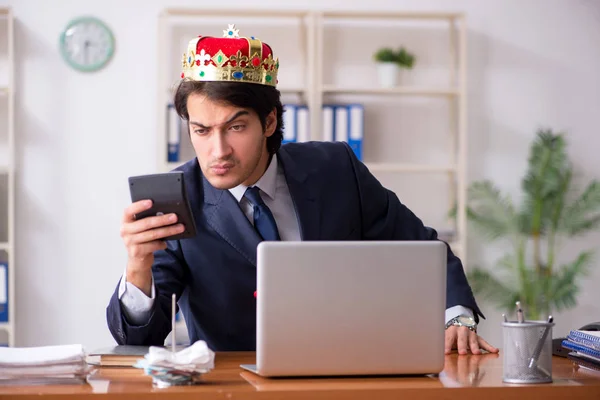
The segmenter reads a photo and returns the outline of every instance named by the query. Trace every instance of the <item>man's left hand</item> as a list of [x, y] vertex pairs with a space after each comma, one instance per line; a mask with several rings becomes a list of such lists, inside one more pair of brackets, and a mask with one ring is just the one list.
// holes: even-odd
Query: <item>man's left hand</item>
[[479, 337], [477, 333], [463, 326], [449, 326], [445, 332], [445, 354], [449, 354], [453, 350], [457, 349], [459, 354], [468, 354], [469, 350], [473, 354], [482, 354], [482, 349], [492, 353], [498, 353], [499, 350], [480, 337]]

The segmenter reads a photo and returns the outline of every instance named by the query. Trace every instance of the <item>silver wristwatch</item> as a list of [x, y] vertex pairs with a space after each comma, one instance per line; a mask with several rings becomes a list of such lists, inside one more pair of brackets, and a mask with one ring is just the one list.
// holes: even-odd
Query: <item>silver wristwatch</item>
[[464, 326], [474, 332], [477, 332], [477, 324], [473, 318], [469, 316], [464, 315], [460, 315], [452, 319], [446, 324], [445, 329], [446, 329], [451, 326]]

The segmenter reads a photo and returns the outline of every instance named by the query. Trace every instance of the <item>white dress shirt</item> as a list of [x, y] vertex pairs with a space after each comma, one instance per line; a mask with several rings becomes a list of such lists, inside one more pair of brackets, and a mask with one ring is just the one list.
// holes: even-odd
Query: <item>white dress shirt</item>
[[[283, 170], [278, 163], [277, 156], [273, 155], [271, 162], [264, 174], [255, 184], [260, 190], [261, 197], [274, 216], [280, 236], [282, 241], [297, 241], [301, 240], [299, 224], [296, 213]], [[154, 281], [152, 277], [151, 297], [149, 297], [134, 285], [126, 281], [125, 272], [120, 282], [118, 295], [124, 312], [132, 325], [145, 325], [149, 320], [155, 296]], [[239, 185], [229, 190], [239, 203], [241, 208], [252, 225], [253, 223], [253, 206], [244, 196], [247, 186]], [[455, 306], [446, 310], [446, 322], [459, 315], [468, 315], [473, 317], [472, 311], [462, 306]]]

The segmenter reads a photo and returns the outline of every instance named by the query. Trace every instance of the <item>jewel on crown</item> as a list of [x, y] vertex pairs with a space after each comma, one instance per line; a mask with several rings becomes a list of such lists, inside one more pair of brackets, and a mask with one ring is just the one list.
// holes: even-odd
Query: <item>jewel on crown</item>
[[223, 29], [223, 37], [219, 38], [208, 36], [199, 36], [189, 41], [187, 52], [183, 54], [181, 79], [185, 78], [200, 81], [222, 81], [255, 83], [275, 87], [277, 83], [277, 75], [279, 67], [279, 60], [275, 58], [269, 45], [254, 37], [239, 37], [239, 31], [234, 24], [229, 24], [227, 29]]

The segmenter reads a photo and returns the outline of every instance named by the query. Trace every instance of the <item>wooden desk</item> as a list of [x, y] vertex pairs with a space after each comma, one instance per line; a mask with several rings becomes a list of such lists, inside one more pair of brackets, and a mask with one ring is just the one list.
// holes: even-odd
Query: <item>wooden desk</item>
[[277, 398], [296, 399], [430, 399], [492, 400], [501, 399], [600, 399], [600, 372], [579, 369], [568, 359], [555, 357], [553, 361], [553, 383], [533, 385], [510, 385], [502, 383], [502, 356], [497, 354], [459, 356], [455, 354], [447, 356], [444, 372], [438, 377], [392, 377], [265, 379], [240, 369], [239, 364], [254, 362], [254, 353], [217, 353], [214, 370], [204, 376], [204, 383], [193, 386], [160, 389], [152, 386], [150, 378], [143, 375], [141, 370], [100, 368], [90, 376], [88, 385], [40, 386], [11, 386], [0, 387], [0, 399], [15, 398], [24, 400], [75, 399], [226, 399], [273, 399]]

